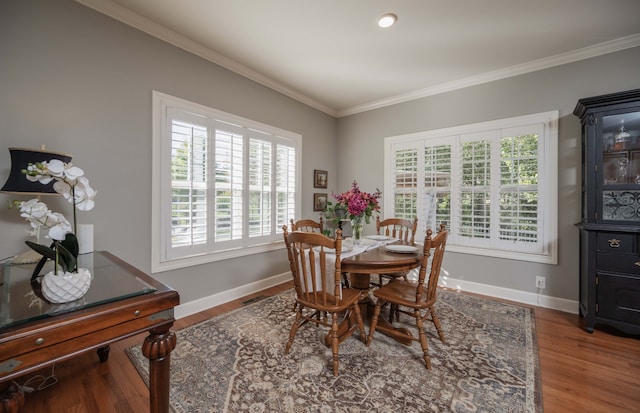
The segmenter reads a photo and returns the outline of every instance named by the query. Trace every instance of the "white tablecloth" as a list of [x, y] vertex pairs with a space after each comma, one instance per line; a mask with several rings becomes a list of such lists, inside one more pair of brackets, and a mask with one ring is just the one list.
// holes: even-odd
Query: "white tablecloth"
[[[358, 245], [353, 244], [352, 238], [347, 238], [343, 240], [343, 250], [341, 254], [341, 259], [343, 259], [354, 256], [367, 251], [396, 241], [395, 239], [383, 240], [382, 241], [366, 238], [362, 238], [362, 243]], [[326, 249], [326, 257], [327, 275], [325, 287], [326, 291], [333, 293], [334, 285], [335, 254]], [[316, 282], [320, 282], [321, 273], [318, 258], [319, 260], [319, 255], [316, 250], [315, 258], [316, 256]], [[307, 270], [307, 274], [311, 274], [308, 268]], [[310, 280], [308, 280], [309, 284], [310, 286]]]

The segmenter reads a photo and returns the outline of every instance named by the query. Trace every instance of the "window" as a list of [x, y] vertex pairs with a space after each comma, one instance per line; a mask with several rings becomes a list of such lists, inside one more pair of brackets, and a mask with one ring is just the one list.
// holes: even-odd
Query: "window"
[[299, 165], [301, 142], [300, 135], [222, 112], [154, 91], [153, 96], [153, 140], [152, 271], [156, 272], [272, 250], [281, 247], [282, 229], [298, 212], [300, 192]]
[[424, 234], [427, 228], [435, 228], [437, 223], [446, 222], [449, 229], [448, 250], [459, 252], [553, 264], [557, 264], [557, 111], [387, 138], [385, 142], [385, 188], [384, 209], [391, 216], [419, 219], [419, 233]]

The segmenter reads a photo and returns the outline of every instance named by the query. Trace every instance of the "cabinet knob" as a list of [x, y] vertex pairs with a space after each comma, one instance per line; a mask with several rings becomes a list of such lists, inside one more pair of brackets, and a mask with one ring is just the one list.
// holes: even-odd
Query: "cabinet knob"
[[44, 344], [45, 340], [44, 338], [40, 337], [35, 340], [35, 345], [39, 345], [37, 346]]
[[140, 310], [136, 310], [135, 312], [134, 310], [134, 316], [138, 316], [142, 313], [141, 312]]
[[639, 267], [640, 267], [640, 261], [636, 262], [633, 264]]
[[621, 241], [617, 239], [610, 239], [608, 240], [610, 248], [619, 248], [621, 244]]

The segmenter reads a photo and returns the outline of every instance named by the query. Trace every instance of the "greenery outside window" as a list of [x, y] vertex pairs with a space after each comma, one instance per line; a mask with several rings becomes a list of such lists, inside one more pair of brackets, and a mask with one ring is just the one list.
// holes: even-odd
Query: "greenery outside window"
[[385, 143], [385, 194], [393, 194], [384, 198], [385, 215], [409, 218], [419, 216], [419, 233], [424, 234], [427, 228], [436, 228], [436, 223], [445, 222], [451, 230], [448, 242], [448, 250], [452, 251], [553, 264], [557, 263], [557, 111], [386, 138]]
[[156, 272], [273, 250], [281, 247], [282, 229], [294, 216], [298, 216], [300, 201], [300, 181], [299, 177], [301, 141], [300, 135], [256, 122], [154, 91], [153, 96], [153, 144], [152, 271]]

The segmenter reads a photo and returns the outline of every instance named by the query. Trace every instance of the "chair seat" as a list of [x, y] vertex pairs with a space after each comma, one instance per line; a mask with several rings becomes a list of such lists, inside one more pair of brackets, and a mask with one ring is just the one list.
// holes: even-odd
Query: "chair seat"
[[416, 304], [416, 292], [417, 284], [418, 283], [400, 280], [393, 280], [374, 291], [374, 295], [378, 298], [392, 303], [408, 307], [423, 309], [431, 306], [435, 303], [436, 299], [427, 300], [427, 289], [423, 287], [423, 300]]
[[361, 291], [347, 288], [342, 288], [342, 299], [338, 299], [337, 301], [335, 295], [327, 295], [326, 300], [326, 305], [322, 305], [322, 293], [320, 292], [309, 295], [309, 299], [305, 299], [305, 294], [301, 297], [296, 297], [296, 301], [300, 304], [306, 307], [312, 307], [318, 310], [330, 313], [337, 312], [341, 312], [345, 310], [360, 298], [360, 292]]

